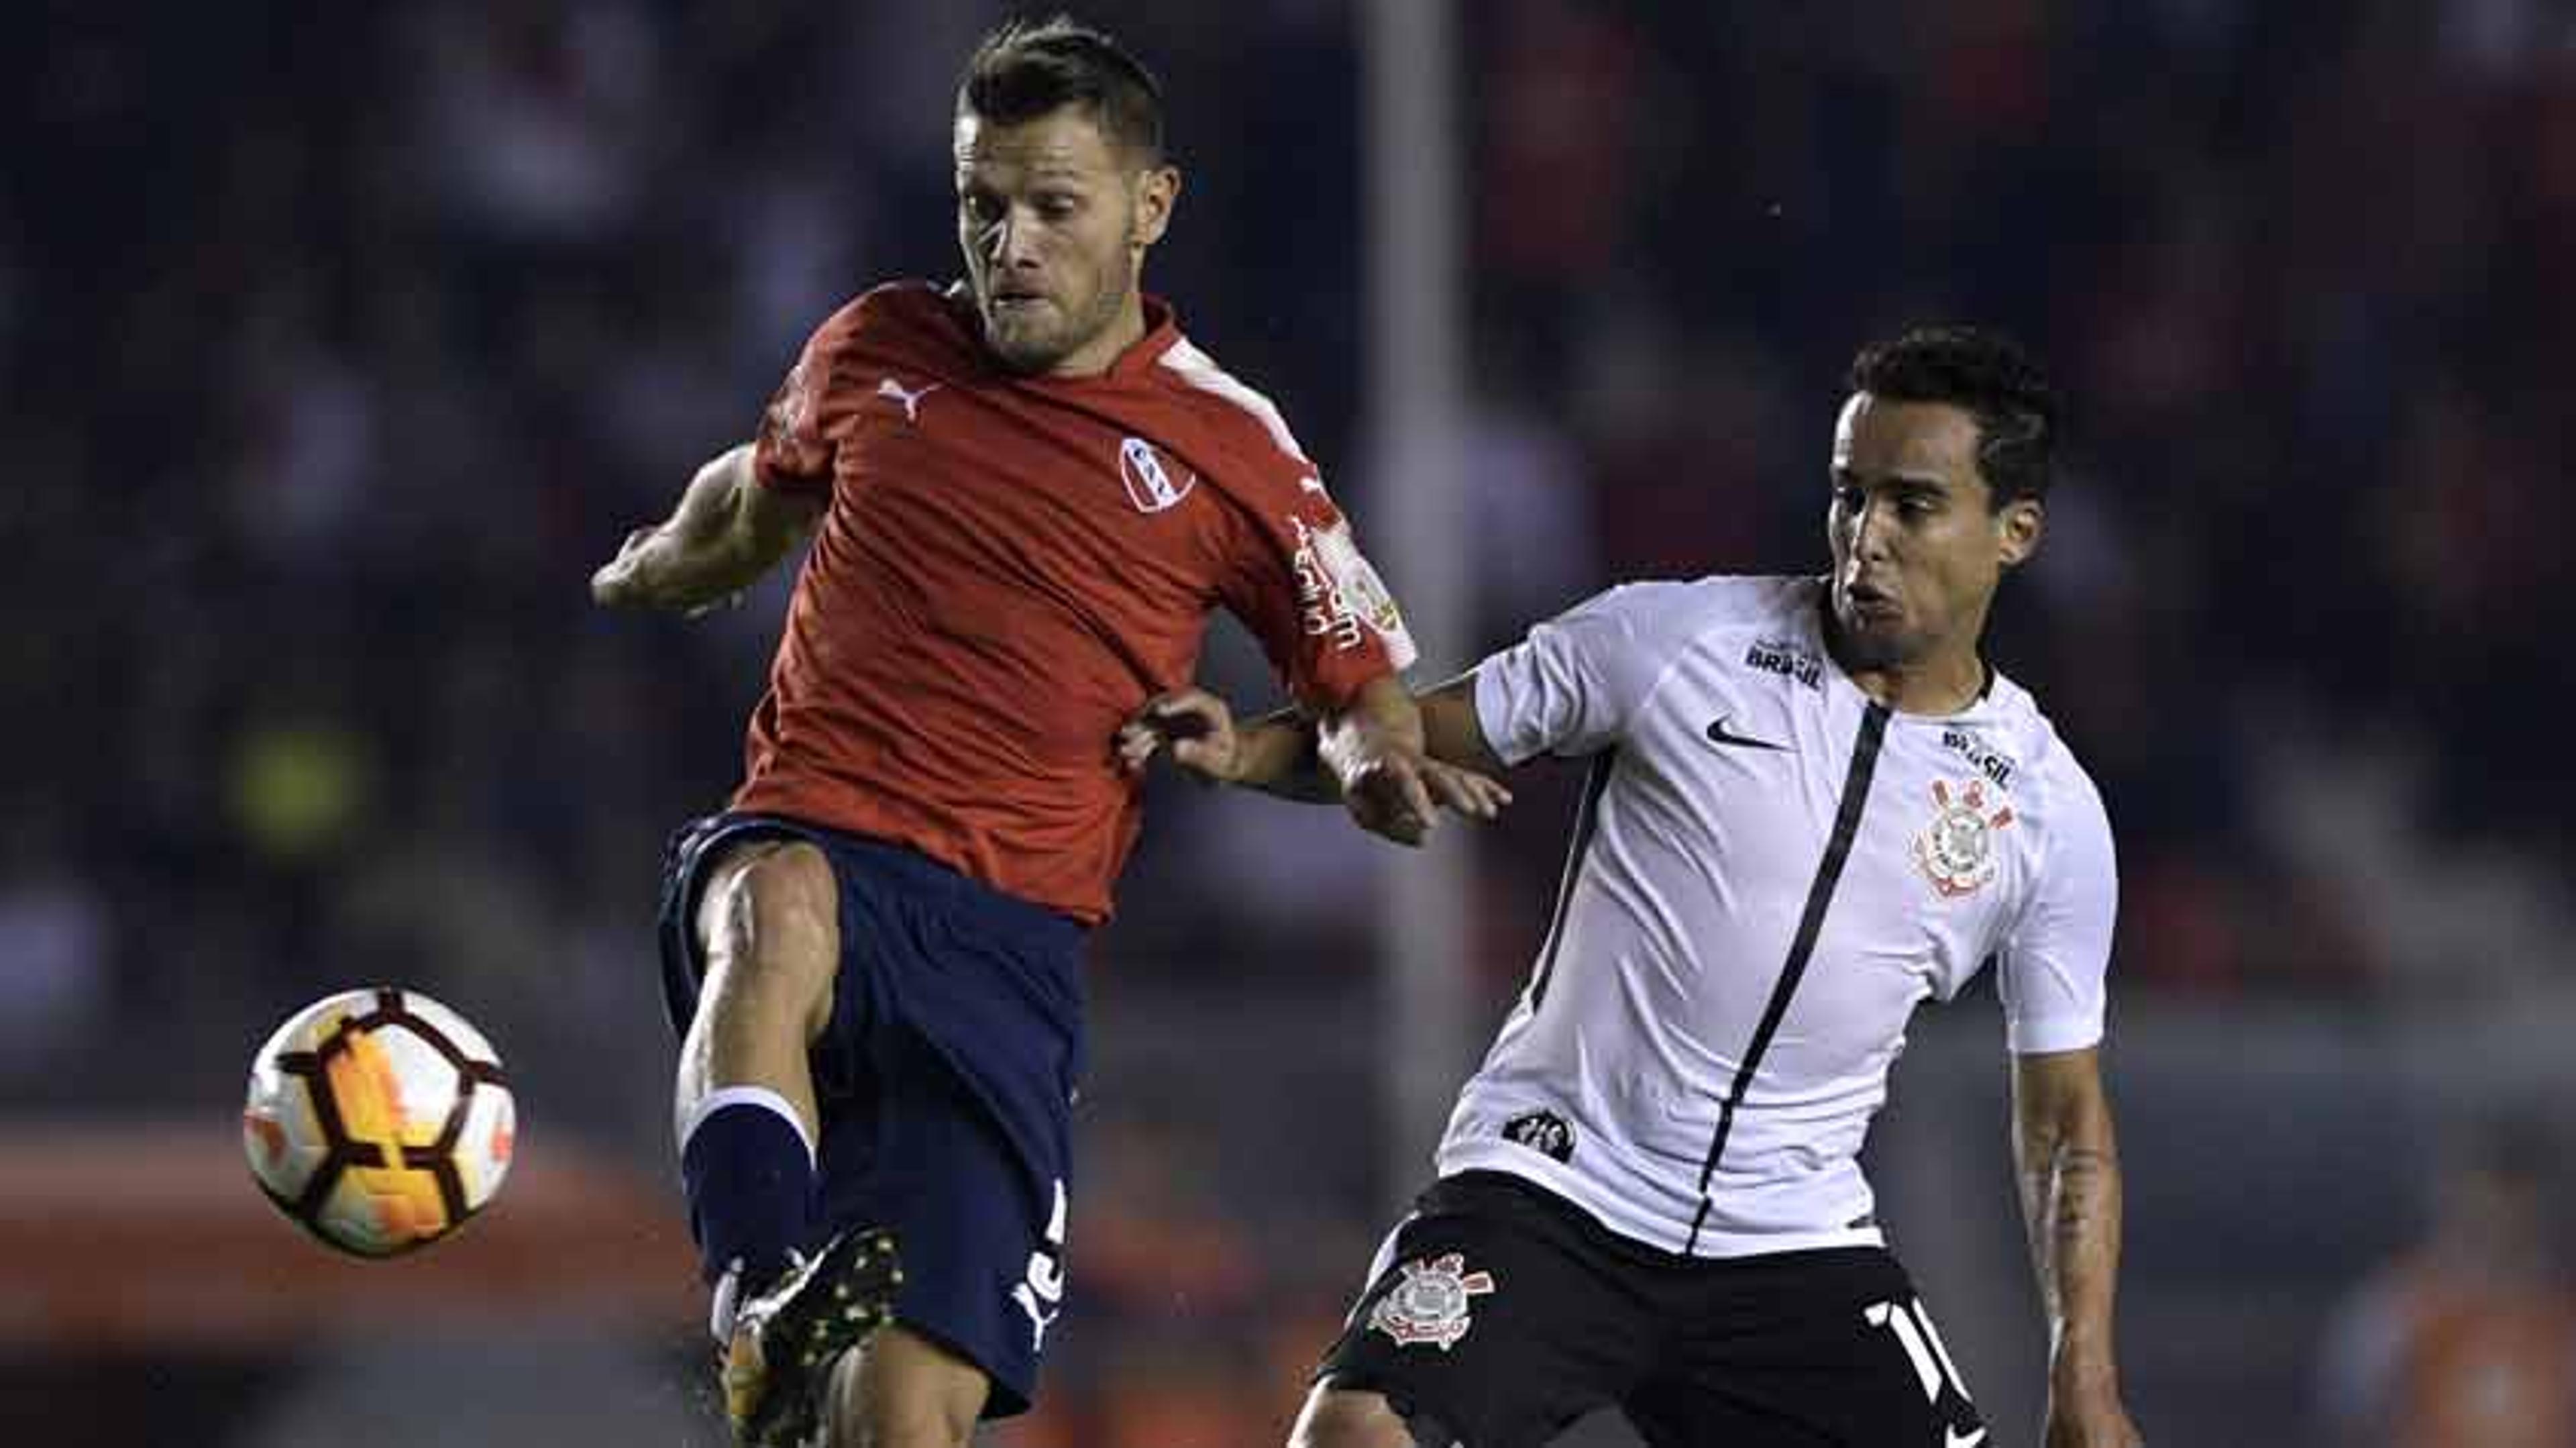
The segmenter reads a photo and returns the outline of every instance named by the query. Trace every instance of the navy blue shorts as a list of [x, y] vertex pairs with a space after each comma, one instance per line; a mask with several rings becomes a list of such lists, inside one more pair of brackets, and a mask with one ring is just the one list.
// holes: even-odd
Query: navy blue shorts
[[695, 1013], [700, 974], [694, 919], [709, 867], [733, 844], [752, 839], [802, 840], [823, 850], [839, 882], [841, 956], [830, 1023], [810, 1053], [819, 1108], [822, 1231], [883, 1225], [897, 1232], [904, 1273], [896, 1319], [965, 1355], [992, 1379], [986, 1417], [1008, 1417], [1029, 1407], [1046, 1336], [1064, 1295], [1064, 1234], [1070, 1176], [1070, 1105], [1084, 1061], [1078, 966], [1087, 930], [1072, 918], [1000, 893], [909, 849], [773, 816], [723, 814], [696, 821], [675, 834], [666, 853], [660, 927], [667, 1005], [683, 1033]]

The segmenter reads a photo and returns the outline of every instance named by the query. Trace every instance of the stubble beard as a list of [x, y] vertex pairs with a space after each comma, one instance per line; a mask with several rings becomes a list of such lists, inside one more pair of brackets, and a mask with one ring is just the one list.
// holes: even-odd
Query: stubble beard
[[1024, 375], [1044, 374], [1090, 344], [1114, 323], [1131, 289], [1123, 270], [1112, 266], [1101, 276], [1091, 305], [1078, 315], [1065, 316], [1058, 304], [1050, 302], [1062, 320], [1056, 325], [1032, 336], [1024, 331], [1016, 336], [1004, 329], [987, 304], [985, 330], [988, 345], [1012, 371]]
[[1892, 629], [1872, 629], [1861, 620], [1837, 587], [1831, 609], [1838, 659], [1849, 672], [1873, 672], [1904, 667], [1919, 658], [1924, 651], [1922, 640], [1914, 637], [1901, 625]]
[[1900, 667], [1911, 661], [1910, 652], [1900, 639], [1864, 632], [1846, 623], [1841, 631], [1847, 672], [1876, 672]]

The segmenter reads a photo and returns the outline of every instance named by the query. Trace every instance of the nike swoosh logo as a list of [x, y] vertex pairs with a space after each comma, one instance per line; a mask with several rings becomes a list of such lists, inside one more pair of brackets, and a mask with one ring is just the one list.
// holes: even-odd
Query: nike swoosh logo
[[1981, 1428], [1969, 1434], [1962, 1435], [1954, 1428], [1945, 1428], [1945, 1448], [1975, 1448], [1984, 1442], [1987, 1436], [1987, 1430]]
[[1727, 727], [1730, 716], [1721, 716], [1707, 725], [1706, 736], [1710, 742], [1721, 746], [1749, 748], [1772, 751], [1791, 752], [1789, 746], [1761, 740], [1730, 732]]

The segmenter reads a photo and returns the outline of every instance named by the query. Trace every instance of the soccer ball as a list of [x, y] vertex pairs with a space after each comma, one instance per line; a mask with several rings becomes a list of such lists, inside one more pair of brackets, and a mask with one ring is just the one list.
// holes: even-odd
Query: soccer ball
[[417, 991], [383, 987], [334, 994], [302, 1009], [280, 1026], [254, 1058], [243, 1117], [244, 1146], [253, 1178], [282, 1213], [328, 1245], [365, 1258], [396, 1256], [445, 1237], [492, 1200], [510, 1166], [515, 1126], [514, 1101], [497, 1054], [482, 1034], [455, 1012]]

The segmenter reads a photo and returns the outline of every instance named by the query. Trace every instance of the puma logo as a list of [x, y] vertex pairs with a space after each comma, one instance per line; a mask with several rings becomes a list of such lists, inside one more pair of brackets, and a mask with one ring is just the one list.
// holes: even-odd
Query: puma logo
[[1031, 1255], [1024, 1278], [1012, 1288], [1010, 1296], [1032, 1322], [1032, 1351], [1043, 1351], [1046, 1332], [1060, 1314], [1066, 1286], [1064, 1261], [1068, 1200], [1061, 1178], [1054, 1182], [1054, 1206], [1042, 1240]]
[[881, 379], [877, 395], [897, 402], [902, 406], [908, 424], [918, 424], [918, 408], [923, 399], [941, 388], [941, 384], [929, 384], [916, 391], [906, 390], [892, 375]]

